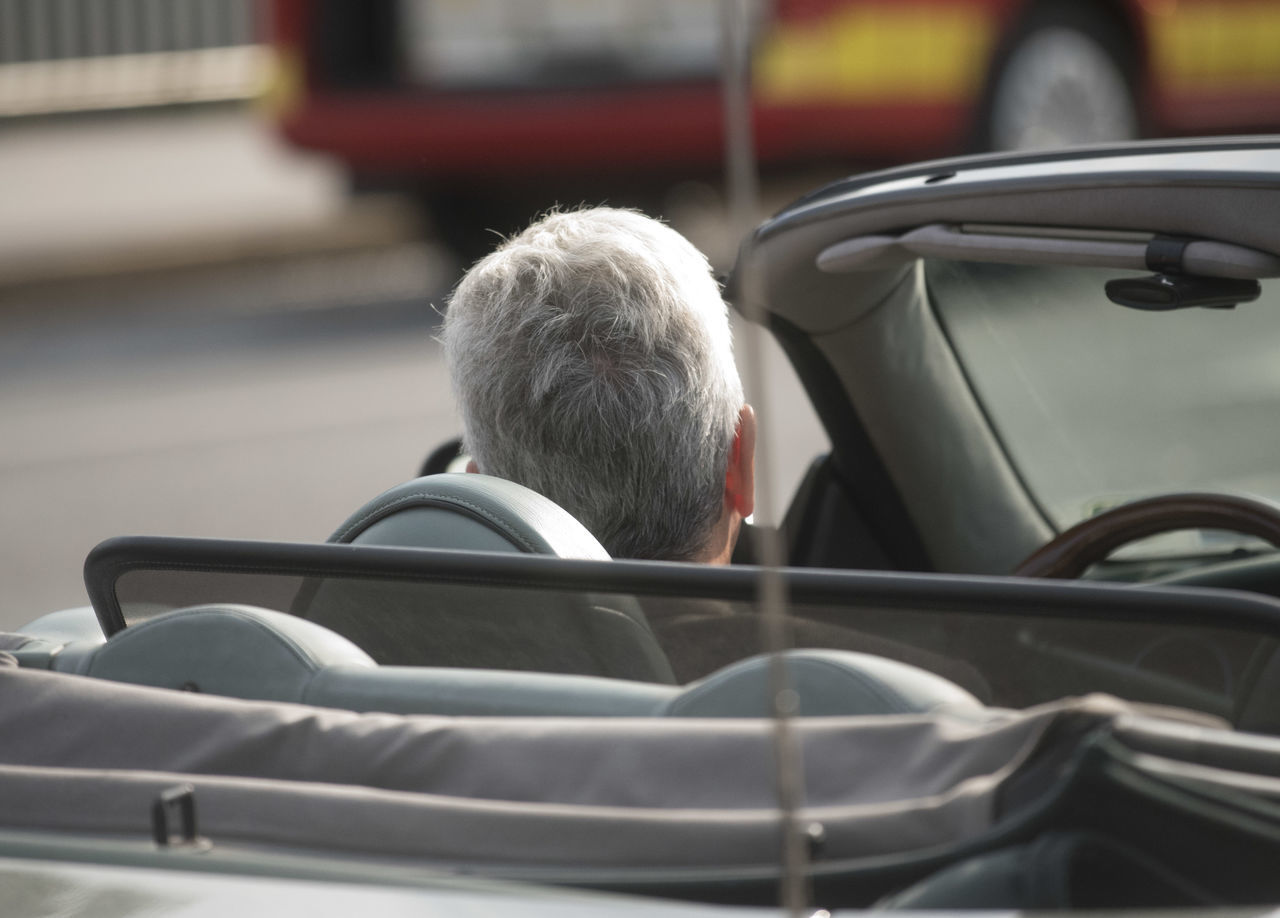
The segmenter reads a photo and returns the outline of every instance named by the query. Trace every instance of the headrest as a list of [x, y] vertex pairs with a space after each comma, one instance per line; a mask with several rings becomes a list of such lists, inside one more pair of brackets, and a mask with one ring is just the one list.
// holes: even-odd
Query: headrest
[[[569, 673], [670, 683], [675, 679], [640, 606], [630, 597], [615, 596], [601, 599], [588, 594], [547, 592], [514, 597], [508, 591], [479, 589], [473, 585], [439, 585], [428, 591], [405, 583], [355, 584], [317, 580], [301, 588], [291, 611], [348, 637], [383, 665], [445, 666]], [[551, 500], [514, 482], [472, 473], [444, 473], [415, 479], [379, 495], [354, 513], [328, 540], [387, 546], [529, 553], [588, 560], [609, 560], [608, 553], [584, 526]]]
[[[981, 714], [987, 711], [980, 701], [963, 688], [926, 670], [890, 659], [852, 651], [800, 649], [785, 652], [788, 681], [798, 700], [797, 716], [843, 716], [932, 713], [938, 711]], [[700, 717], [767, 717], [772, 711], [768, 655], [760, 655], [737, 662], [687, 686], [668, 706], [666, 713], [675, 716]]]
[[516, 483], [480, 474], [444, 473], [411, 480], [387, 491], [365, 504], [333, 533], [330, 542], [531, 553], [592, 560], [609, 560], [609, 554], [583, 525], [553, 501]]
[[202, 692], [224, 696], [279, 701], [301, 701], [314, 674], [326, 666], [340, 664], [373, 667], [375, 662], [355, 644], [325, 628], [287, 614], [245, 605], [211, 604], [166, 612], [128, 627], [97, 648], [77, 671], [84, 675], [121, 682]]

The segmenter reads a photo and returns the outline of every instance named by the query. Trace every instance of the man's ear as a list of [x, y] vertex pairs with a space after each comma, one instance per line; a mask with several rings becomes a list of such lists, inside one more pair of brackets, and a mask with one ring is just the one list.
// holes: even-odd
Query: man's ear
[[748, 403], [740, 410], [737, 428], [726, 473], [725, 490], [726, 503], [744, 519], [750, 516], [754, 509], [755, 465], [755, 454], [757, 427], [753, 408]]

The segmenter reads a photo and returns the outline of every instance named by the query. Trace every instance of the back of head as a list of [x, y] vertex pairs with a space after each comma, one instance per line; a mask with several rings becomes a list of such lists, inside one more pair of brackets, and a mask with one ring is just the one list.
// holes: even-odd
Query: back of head
[[578, 518], [615, 557], [696, 560], [722, 511], [725, 475], [743, 397], [733, 358], [726, 308], [704, 256], [674, 230], [637, 212], [601, 208], [550, 214], [476, 264], [458, 284], [446, 315], [443, 338], [467, 445], [481, 472], [518, 482], [552, 499]]

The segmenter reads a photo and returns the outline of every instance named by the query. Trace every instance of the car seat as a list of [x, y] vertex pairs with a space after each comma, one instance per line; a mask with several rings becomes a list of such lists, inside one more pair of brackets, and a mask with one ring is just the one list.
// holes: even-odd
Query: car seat
[[[631, 597], [538, 591], [510, 586], [378, 583], [314, 579], [302, 587], [291, 611], [349, 638], [380, 664], [521, 670], [601, 676], [665, 683], [675, 682], [671, 669], [639, 605]], [[329, 542], [493, 552], [519, 552], [592, 560], [608, 560], [608, 553], [583, 525], [552, 501], [516, 483], [478, 474], [445, 473], [412, 480], [386, 491], [360, 508], [332, 534]]]
[[[165, 612], [133, 624], [106, 640], [67, 628], [64, 621], [49, 616], [31, 623], [20, 634], [0, 634], [0, 647], [25, 668], [46, 669], [103, 680], [255, 700], [291, 702], [344, 710], [477, 716], [682, 717], [686, 718], [767, 717], [772, 713], [772, 671], [767, 655], [745, 659], [685, 686], [565, 674], [416, 666], [381, 666], [352, 642], [317, 624], [281, 612], [241, 604], [211, 603]], [[946, 713], [969, 720], [998, 716], [961, 688], [931, 673], [891, 660], [848, 651], [794, 650], [783, 653], [789, 687], [795, 694], [797, 716], [892, 715]], [[91, 609], [71, 610], [79, 623], [96, 624]]]

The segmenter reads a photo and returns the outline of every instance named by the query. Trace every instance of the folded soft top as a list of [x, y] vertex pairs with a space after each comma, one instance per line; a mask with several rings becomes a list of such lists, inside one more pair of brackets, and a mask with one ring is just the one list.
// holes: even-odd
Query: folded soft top
[[[757, 720], [466, 718], [361, 714], [286, 704], [249, 702], [117, 684], [0, 666], [0, 765], [0, 818], [5, 826], [146, 836], [155, 795], [178, 781], [194, 785], [202, 832], [211, 838], [496, 865], [626, 866], [769, 865], [776, 859], [777, 840], [771, 723]], [[944, 715], [805, 719], [795, 724], [805, 766], [805, 816], [825, 827], [824, 857], [842, 859], [901, 853], [963, 841], [989, 830], [1000, 816], [996, 795], [1003, 782], [1050, 746], [1112, 724], [1129, 707], [1111, 699], [1097, 697], [1020, 712], [995, 712], [987, 722], [956, 720]]]

